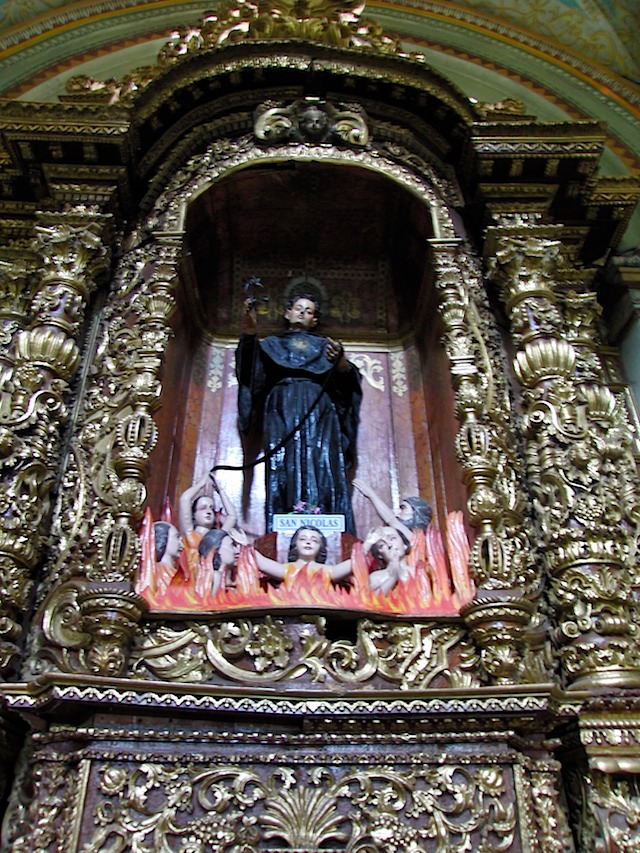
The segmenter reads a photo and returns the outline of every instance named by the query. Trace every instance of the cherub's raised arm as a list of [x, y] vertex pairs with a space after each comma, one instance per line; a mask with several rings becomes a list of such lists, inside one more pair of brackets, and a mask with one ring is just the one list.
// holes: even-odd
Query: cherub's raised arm
[[279, 579], [283, 579], [285, 576], [285, 565], [267, 557], [254, 548], [254, 556], [259, 569], [264, 573], [272, 577]]
[[324, 570], [329, 572], [332, 580], [340, 580], [351, 574], [352, 570], [351, 559], [347, 559], [333, 566], [325, 566]]

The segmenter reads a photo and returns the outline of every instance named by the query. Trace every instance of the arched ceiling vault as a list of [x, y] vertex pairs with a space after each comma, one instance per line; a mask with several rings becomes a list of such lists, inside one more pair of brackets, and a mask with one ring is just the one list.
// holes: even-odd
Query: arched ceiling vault
[[[611, 176], [638, 173], [640, 162], [640, 64], [632, 39], [640, 25], [640, 8], [635, 0], [486, 0], [453, 3], [442, 0], [405, 0], [401, 3], [370, 0], [365, 13], [386, 31], [399, 37], [405, 51], [423, 53], [429, 66], [451, 80], [467, 98], [493, 103], [515, 98], [523, 103], [525, 112], [542, 121], [592, 119], [604, 124], [607, 146], [600, 171]], [[0, 97], [30, 101], [58, 102], [70, 78], [83, 73], [98, 80], [121, 79], [140, 66], [153, 65], [160, 49], [174, 30], [197, 24], [217, 4], [183, 0], [30, 0], [5, 0], [0, 3]], [[310, 5], [320, 7], [329, 0], [310, 0]], [[633, 225], [628, 245], [637, 244]]]
[[[625, 113], [640, 120], [640, 64], [630, 39], [640, 26], [640, 9], [635, 0], [565, 0], [485, 0], [479, 3], [451, 3], [440, 0], [404, 0], [402, 4], [371, 0], [365, 13], [404, 40], [409, 50], [428, 50], [430, 63], [437, 62], [440, 54], [483, 69], [486, 88], [489, 73], [495, 76], [494, 85], [498, 91], [520, 85], [579, 117], [624, 121]], [[4, 0], [0, 5], [0, 91], [7, 96], [55, 96], [54, 78], [59, 77], [58, 86], [87, 61], [95, 63], [110, 77], [150, 62], [173, 28], [197, 23], [201, 15], [216, 6], [190, 0], [94, 0], [82, 2]], [[464, 80], [464, 72], [458, 68], [457, 78]], [[612, 116], [604, 114], [606, 101]], [[621, 128], [622, 144], [628, 134]], [[452, 72], [451, 62], [443, 62]]]

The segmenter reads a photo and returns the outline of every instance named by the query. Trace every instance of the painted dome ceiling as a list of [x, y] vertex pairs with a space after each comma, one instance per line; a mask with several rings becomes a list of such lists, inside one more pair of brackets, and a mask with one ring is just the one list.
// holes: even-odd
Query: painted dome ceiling
[[[607, 145], [600, 172], [615, 177], [638, 173], [640, 166], [640, 59], [633, 40], [640, 27], [640, 5], [637, 0], [483, 0], [468, 3], [443, 0], [370, 0], [363, 14], [383, 32], [397, 38], [404, 52], [422, 54], [426, 63], [453, 83], [470, 101], [519, 104], [522, 111], [540, 121], [597, 120], [606, 129]], [[65, 97], [71, 80], [79, 75], [95, 81], [121, 81], [138, 69], [156, 65], [160, 51], [171, 37], [197, 27], [207, 14], [232, 8], [229, 0], [84, 0], [0, 0], [0, 97], [54, 103]], [[303, 3], [319, 16], [326, 9], [338, 9], [336, 0], [275, 0], [297, 12]], [[339, 7], [355, 8], [357, 0], [345, 0]], [[640, 216], [636, 216], [635, 232], [640, 233]], [[250, 9], [253, 0], [238, 0]]]
[[[449, 18], [471, 28], [486, 28], [509, 38], [520, 38], [532, 46], [559, 48], [576, 59], [599, 64], [632, 81], [640, 82], [640, 63], [637, 47], [637, 34], [640, 29], [640, 6], [636, 0], [498, 0], [478, 0], [469, 3], [426, 0], [405, 0], [400, 4], [392, 4], [395, 11], [405, 10], [405, 20], [409, 20], [411, 13], [440, 19]], [[125, 38], [137, 32], [144, 7], [150, 12], [149, 19], [173, 21], [182, 14], [186, 19], [198, 10], [204, 12], [214, 5], [189, 2], [159, 2], [155, 0], [88, 0], [84, 2], [61, 0], [0, 0], [0, 30], [6, 41], [44, 34], [53, 28], [62, 27], [71, 32], [94, 19], [100, 20], [103, 31], [113, 25], [112, 34]], [[368, 13], [374, 13], [392, 5], [379, 1], [368, 4]]]

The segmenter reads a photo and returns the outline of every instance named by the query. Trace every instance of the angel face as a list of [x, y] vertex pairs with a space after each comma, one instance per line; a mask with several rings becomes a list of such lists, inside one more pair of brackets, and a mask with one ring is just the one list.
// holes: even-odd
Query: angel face
[[174, 525], [170, 525], [165, 552], [164, 558], [172, 561], [178, 558], [183, 550], [183, 543], [179, 531]]
[[412, 519], [414, 511], [410, 503], [406, 500], [402, 500], [400, 504], [399, 509], [397, 513], [397, 518], [403, 521], [408, 521]]
[[376, 548], [382, 562], [386, 564], [390, 562], [399, 561], [405, 556], [407, 549], [406, 545], [402, 537], [397, 530], [389, 527], [385, 527], [381, 529], [382, 536], [376, 541]]

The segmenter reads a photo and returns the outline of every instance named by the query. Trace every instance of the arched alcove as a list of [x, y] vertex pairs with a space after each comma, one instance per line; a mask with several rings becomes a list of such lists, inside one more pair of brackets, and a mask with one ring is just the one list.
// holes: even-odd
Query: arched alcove
[[[382, 173], [352, 165], [291, 159], [264, 161], [224, 175], [189, 201], [184, 219], [184, 248], [176, 335], [167, 354], [163, 385], [163, 405], [157, 417], [160, 439], [155, 451], [148, 487], [150, 502], [157, 514], [165, 497], [175, 506], [180, 494], [214, 465], [239, 466], [255, 459], [260, 449], [242, 442], [238, 431], [234, 352], [240, 329], [243, 280], [258, 275], [264, 285], [258, 310], [261, 336], [282, 330], [282, 304], [292, 289], [312, 289], [323, 301], [322, 333], [343, 341], [348, 355], [362, 370], [364, 391], [359, 433], [357, 464], [351, 473], [366, 481], [394, 507], [402, 495], [419, 494], [433, 504], [435, 521], [443, 526], [449, 511], [464, 509], [466, 496], [454, 450], [455, 423], [449, 366], [444, 352], [428, 241], [434, 237], [433, 210], [425, 201]], [[239, 510], [243, 525], [252, 535], [264, 534], [264, 474], [261, 466], [246, 472], [220, 470], [219, 478]], [[368, 501], [356, 492], [353, 497], [358, 535], [363, 537], [377, 519]]]

